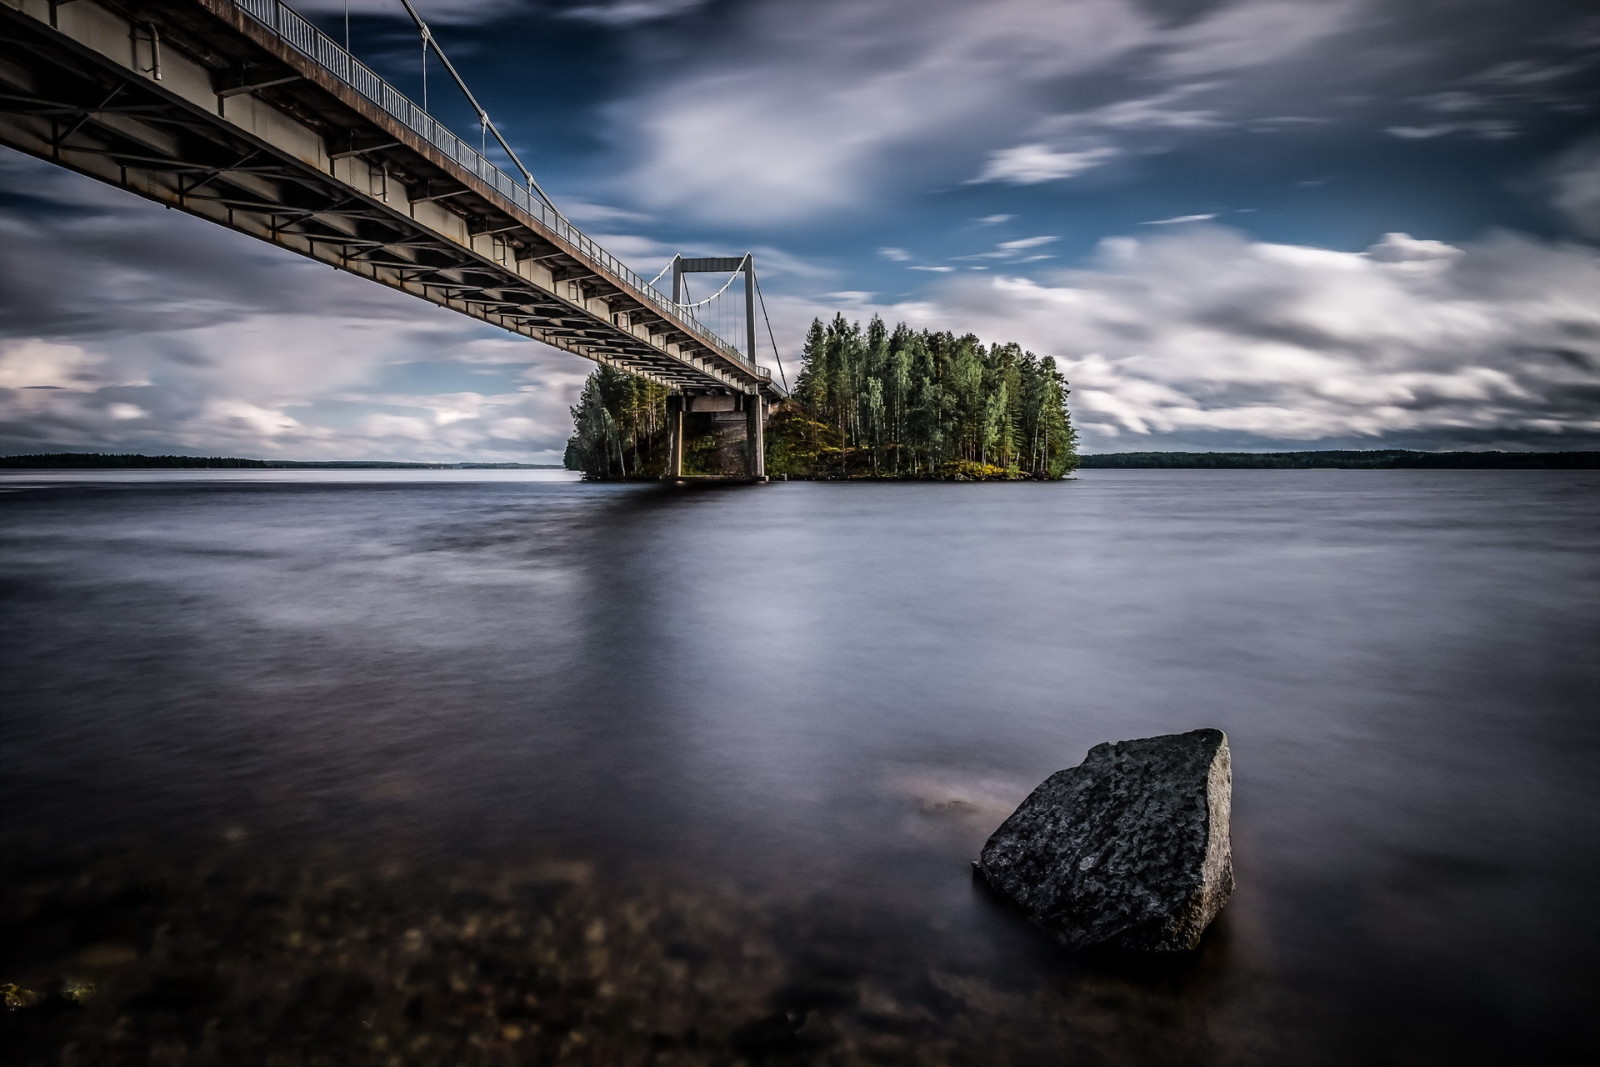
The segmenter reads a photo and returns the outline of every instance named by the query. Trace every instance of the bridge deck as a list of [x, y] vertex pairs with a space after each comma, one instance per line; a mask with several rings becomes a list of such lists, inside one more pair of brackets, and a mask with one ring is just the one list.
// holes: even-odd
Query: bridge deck
[[645, 282], [481, 154], [442, 126], [279, 0], [0, 0], [0, 143], [573, 353], [674, 387], [758, 394], [771, 401], [784, 395], [765, 367], [757, 365]]

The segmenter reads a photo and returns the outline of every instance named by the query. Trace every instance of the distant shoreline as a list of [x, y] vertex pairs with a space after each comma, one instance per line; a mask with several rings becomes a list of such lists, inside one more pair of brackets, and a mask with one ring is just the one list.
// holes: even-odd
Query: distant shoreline
[[0, 469], [261, 469], [268, 470], [301, 469], [363, 470], [374, 469], [431, 470], [564, 470], [561, 464], [488, 463], [440, 463], [385, 461], [289, 461], [220, 457], [202, 457], [132, 454], [55, 453], [8, 456], [0, 456]]
[[1079, 454], [1079, 469], [1538, 469], [1600, 469], [1600, 451], [1520, 452], [1483, 451], [1425, 452], [1405, 450], [1312, 450], [1304, 451], [1261, 453], [1220, 452], [1144, 452]]

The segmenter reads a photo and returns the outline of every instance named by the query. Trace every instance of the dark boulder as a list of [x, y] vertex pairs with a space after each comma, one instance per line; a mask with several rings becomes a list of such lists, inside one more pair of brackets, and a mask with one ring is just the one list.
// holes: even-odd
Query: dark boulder
[[1231, 766], [1226, 734], [1212, 728], [1192, 732], [1096, 745], [1080, 766], [1057, 772], [1044, 781], [989, 838], [976, 865], [981, 878], [1002, 897], [1071, 948], [1101, 946], [1140, 951], [1174, 951], [1195, 949], [1205, 928], [1220, 911], [1234, 887], [1230, 842]]

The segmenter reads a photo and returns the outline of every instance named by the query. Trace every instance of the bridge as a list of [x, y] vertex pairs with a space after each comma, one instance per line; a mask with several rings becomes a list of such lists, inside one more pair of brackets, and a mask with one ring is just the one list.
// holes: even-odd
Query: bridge
[[[746, 476], [764, 479], [763, 434], [768, 406], [787, 392], [756, 359], [756, 276], [752, 256], [675, 260], [654, 280], [647, 282], [565, 219], [507, 143], [406, 0], [425, 46], [430, 45], [480, 117], [481, 145], [467, 143], [281, 0], [0, 0], [0, 140], [2, 144], [513, 332], [672, 388], [670, 477], [681, 478], [685, 411], [742, 412], [746, 426]], [[696, 314], [707, 302], [687, 302], [686, 274], [713, 270], [743, 277], [744, 351], [725, 340]], [[487, 155], [490, 133], [518, 175], [507, 173]], [[670, 270], [671, 295], [654, 286]]]

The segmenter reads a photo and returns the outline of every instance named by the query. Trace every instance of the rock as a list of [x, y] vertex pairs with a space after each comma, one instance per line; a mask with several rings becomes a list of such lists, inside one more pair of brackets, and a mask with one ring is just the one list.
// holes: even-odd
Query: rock
[[0, 988], [0, 1001], [7, 1010], [14, 1011], [36, 1007], [43, 999], [42, 994], [19, 986], [14, 983], [4, 983]]
[[1231, 761], [1225, 733], [1211, 728], [1192, 732], [1096, 745], [1080, 766], [1057, 772], [1044, 781], [988, 839], [975, 866], [982, 879], [1002, 897], [1071, 948], [1102, 946], [1139, 951], [1192, 950], [1234, 888], [1230, 841]]
[[59, 994], [63, 1000], [77, 1007], [83, 1007], [94, 997], [98, 990], [97, 983], [74, 979], [68, 979], [62, 983]]

